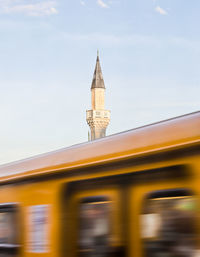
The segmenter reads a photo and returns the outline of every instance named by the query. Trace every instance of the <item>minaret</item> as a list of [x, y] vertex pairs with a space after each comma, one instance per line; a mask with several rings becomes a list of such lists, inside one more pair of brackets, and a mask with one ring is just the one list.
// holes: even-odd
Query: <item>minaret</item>
[[90, 138], [88, 139], [92, 140], [107, 136], [106, 135], [106, 129], [109, 123], [110, 119], [110, 112], [109, 110], [105, 110], [104, 104], [105, 92], [105, 87], [99, 59], [99, 54], [97, 51], [97, 56], [96, 65], [93, 77], [91, 88], [91, 95], [92, 109], [86, 111], [87, 117], [86, 119], [91, 131]]

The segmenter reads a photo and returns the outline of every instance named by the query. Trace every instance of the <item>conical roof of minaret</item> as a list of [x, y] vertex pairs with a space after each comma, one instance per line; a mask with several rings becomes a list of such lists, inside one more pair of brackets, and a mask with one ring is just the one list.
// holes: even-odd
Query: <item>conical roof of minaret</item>
[[92, 86], [91, 84], [91, 89], [96, 88], [104, 88], [105, 90], [105, 87], [102, 73], [99, 59], [99, 55], [97, 51], [97, 56], [96, 65], [93, 77]]

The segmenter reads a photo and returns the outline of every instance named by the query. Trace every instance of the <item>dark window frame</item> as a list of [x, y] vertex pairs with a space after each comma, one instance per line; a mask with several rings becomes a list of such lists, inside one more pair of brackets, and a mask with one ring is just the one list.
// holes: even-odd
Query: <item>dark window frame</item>
[[[0, 243], [0, 255], [1, 253], [8, 254], [14, 254], [14, 255], [18, 252], [20, 245], [20, 233], [19, 224], [16, 224], [18, 225], [14, 228], [17, 228], [17, 231], [15, 231], [16, 235], [16, 243]], [[18, 203], [14, 202], [10, 202], [8, 203], [1, 203], [0, 206], [0, 213], [14, 213], [17, 222], [18, 217], [19, 209]]]
[[[179, 197], [182, 198], [192, 197], [195, 199], [197, 195], [195, 193], [192, 189], [184, 188], [172, 188], [170, 189], [154, 190], [146, 194], [143, 199], [140, 212], [140, 216], [144, 211], [148, 201], [151, 200], [162, 199], [162, 198], [166, 200], [167, 198], [171, 199], [170, 198], [178, 199]], [[157, 243], [157, 241], [145, 239], [141, 237], [140, 239], [142, 240], [142, 249], [144, 256], [155, 256], [150, 254], [151, 255], [146, 254], [147, 249], [145, 249], [145, 244], [153, 241]], [[156, 243], [154, 247], [155, 249], [156, 245]]]

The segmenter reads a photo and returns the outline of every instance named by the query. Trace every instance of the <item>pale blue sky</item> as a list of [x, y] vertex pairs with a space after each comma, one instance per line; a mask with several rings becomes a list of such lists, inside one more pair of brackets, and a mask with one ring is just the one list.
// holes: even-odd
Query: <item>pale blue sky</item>
[[88, 128], [85, 118], [85, 111], [90, 108], [90, 89], [96, 58], [96, 50], [100, 49], [100, 59], [106, 87], [106, 107], [111, 110], [111, 120], [107, 134], [111, 134], [172, 117], [199, 110], [200, 102], [200, 4], [200, 0], [30, 0], [0, 0], [0, 119], [1, 123], [0, 134], [0, 164], [64, 147], [77, 143], [87, 141]]

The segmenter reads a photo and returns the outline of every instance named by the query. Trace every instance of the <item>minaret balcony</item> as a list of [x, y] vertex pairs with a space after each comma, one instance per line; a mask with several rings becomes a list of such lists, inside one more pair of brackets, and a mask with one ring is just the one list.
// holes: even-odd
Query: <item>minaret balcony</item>
[[86, 116], [87, 120], [90, 119], [98, 119], [98, 118], [102, 119], [106, 119], [110, 120], [110, 111], [108, 110], [87, 110], [86, 112]]

